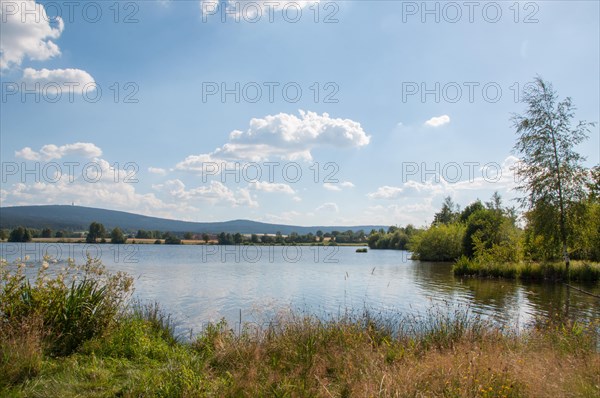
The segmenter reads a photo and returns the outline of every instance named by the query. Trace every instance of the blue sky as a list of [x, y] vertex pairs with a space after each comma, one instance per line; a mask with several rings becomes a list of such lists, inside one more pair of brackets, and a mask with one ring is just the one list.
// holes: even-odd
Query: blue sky
[[[317, 1], [243, 1], [43, 2], [2, 0], [0, 153], [2, 160], [1, 205], [6, 206], [33, 204], [78, 204], [195, 221], [244, 219], [304, 225], [341, 224], [427, 224], [448, 194], [463, 207], [477, 198], [487, 200], [496, 189], [508, 201], [516, 196], [511, 167], [517, 159], [511, 151], [515, 138], [509, 115], [525, 110], [517, 95], [537, 74], [552, 83], [561, 97], [571, 96], [578, 109], [576, 119], [600, 122], [599, 3], [595, 1], [497, 2]], [[587, 167], [600, 163], [600, 135], [596, 126], [579, 150], [588, 157]]]

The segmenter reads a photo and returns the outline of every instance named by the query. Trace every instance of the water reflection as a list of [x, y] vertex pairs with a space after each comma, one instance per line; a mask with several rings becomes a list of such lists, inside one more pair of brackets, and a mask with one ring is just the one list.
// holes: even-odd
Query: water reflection
[[[521, 327], [539, 316], [557, 316], [582, 319], [600, 318], [599, 300], [568, 288], [561, 284], [532, 283], [453, 277], [450, 264], [412, 261], [408, 252], [392, 251], [372, 251], [358, 255], [353, 247], [239, 247], [140, 245], [88, 245], [90, 254], [101, 259], [110, 269], [126, 271], [136, 278], [136, 296], [143, 300], [157, 301], [181, 321], [181, 327], [199, 329], [208, 321], [216, 321], [223, 317], [233, 324], [242, 321], [264, 321], [278, 312], [293, 308], [319, 316], [330, 316], [364, 308], [408, 314], [422, 314], [434, 305], [459, 306], [512, 327]], [[61, 254], [56, 266], [63, 265], [71, 254], [79, 264], [85, 260], [84, 244], [28, 244], [0, 243], [0, 255], [10, 261], [26, 255], [39, 264], [46, 251]], [[584, 289], [600, 294], [598, 283]]]

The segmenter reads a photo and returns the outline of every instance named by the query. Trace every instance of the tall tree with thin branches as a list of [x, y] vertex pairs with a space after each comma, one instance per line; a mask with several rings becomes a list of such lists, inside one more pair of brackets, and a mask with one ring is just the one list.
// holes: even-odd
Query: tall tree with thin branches
[[521, 163], [516, 172], [519, 183], [516, 189], [527, 194], [519, 199], [521, 204], [530, 210], [539, 209], [553, 209], [554, 211], [538, 212], [547, 218], [544, 224], [558, 226], [548, 233], [559, 236], [549, 236], [550, 239], [558, 238], [562, 246], [562, 252], [568, 277], [570, 262], [567, 244], [568, 240], [567, 219], [570, 206], [582, 200], [586, 194], [585, 186], [588, 174], [582, 164], [586, 159], [575, 151], [575, 147], [588, 138], [587, 133], [595, 124], [580, 120], [574, 127], [571, 122], [574, 117], [575, 108], [570, 97], [560, 101], [550, 82], [546, 82], [540, 77], [536, 77], [535, 82], [526, 89], [523, 98], [528, 107], [523, 115], [513, 115], [512, 119], [518, 138], [513, 150], [520, 155]]

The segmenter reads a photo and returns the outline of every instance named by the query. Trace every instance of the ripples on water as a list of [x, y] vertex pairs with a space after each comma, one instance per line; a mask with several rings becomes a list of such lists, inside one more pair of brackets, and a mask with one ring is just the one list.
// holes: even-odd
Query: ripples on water
[[[180, 328], [199, 330], [204, 324], [224, 318], [232, 325], [242, 322], [267, 322], [279, 313], [291, 310], [326, 318], [367, 309], [379, 313], [419, 315], [432, 308], [462, 309], [517, 329], [539, 316], [564, 316], [587, 320], [600, 317], [599, 300], [558, 284], [529, 283], [501, 280], [461, 279], [452, 276], [450, 264], [412, 261], [408, 252], [385, 250], [371, 250], [367, 253], [355, 253], [355, 247], [325, 247], [289, 246], [285, 247], [249, 246], [87, 245], [82, 244], [0, 243], [0, 256], [10, 261], [29, 255], [32, 263], [40, 263], [44, 254], [48, 253], [58, 261], [55, 266], [61, 266], [70, 257], [81, 263], [85, 261], [85, 252], [100, 259], [109, 269], [125, 271], [135, 277], [135, 296], [143, 301], [157, 301], [178, 320]], [[600, 295], [600, 287], [596, 284], [585, 288]]]

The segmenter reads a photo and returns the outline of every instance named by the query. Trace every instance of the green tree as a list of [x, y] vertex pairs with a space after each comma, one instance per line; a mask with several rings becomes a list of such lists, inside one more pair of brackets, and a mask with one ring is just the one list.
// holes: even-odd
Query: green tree
[[588, 188], [591, 198], [596, 200], [600, 200], [600, 165], [596, 165], [595, 167], [590, 170], [590, 178], [588, 184]]
[[52, 232], [50, 228], [44, 228], [41, 233], [41, 237], [44, 238], [51, 238], [52, 234]]
[[86, 242], [89, 243], [95, 243], [97, 239], [102, 239], [106, 236], [106, 231], [104, 225], [100, 223], [96, 222], [92, 222], [89, 227], [88, 233], [86, 238]]
[[243, 241], [243, 236], [239, 233], [235, 233], [233, 237], [233, 240], [234, 244], [241, 244]]
[[169, 232], [165, 233], [165, 239], [164, 243], [167, 244], [174, 245], [178, 245], [182, 243], [181, 239], [179, 238], [175, 235]]
[[111, 243], [117, 244], [121, 244], [125, 243], [127, 239], [120, 228], [116, 227], [111, 231], [110, 235], [111, 239]]
[[550, 218], [546, 225], [558, 225], [558, 228], [552, 228], [542, 231], [547, 238], [560, 241], [567, 274], [569, 269], [570, 261], [568, 246], [569, 237], [568, 222], [569, 207], [583, 199], [587, 173], [581, 164], [586, 159], [573, 149], [586, 139], [588, 131], [595, 124], [581, 121], [575, 126], [571, 125], [575, 110], [570, 97], [558, 102], [558, 96], [550, 83], [546, 82], [541, 77], [536, 77], [535, 82], [525, 90], [524, 101], [528, 107], [524, 115], [513, 115], [512, 119], [518, 138], [513, 150], [521, 156], [521, 164], [516, 173], [519, 178], [518, 190], [526, 194], [520, 201], [521, 205], [531, 210], [541, 206], [551, 211], [536, 212], [537, 215]]
[[19, 226], [11, 231], [10, 236], [9, 234], [8, 241], [11, 242], [29, 242], [33, 239], [32, 238], [30, 231], [26, 228]]
[[445, 224], [435, 225], [424, 231], [413, 235], [409, 243], [409, 248], [413, 253], [413, 258], [425, 261], [454, 261], [460, 257], [462, 252], [462, 244], [465, 228], [463, 224], [459, 223]]
[[252, 234], [251, 237], [251, 242], [254, 244], [258, 244], [259, 242], [259, 238], [257, 234]]
[[210, 241], [210, 237], [208, 233], [203, 233], [202, 236], [202, 238], [206, 245]]
[[188, 240], [192, 240], [194, 236], [195, 235], [191, 232], [185, 232], [183, 238], [184, 236], [184, 239]]
[[316, 231], [316, 236], [318, 237], [318, 241], [322, 241], [323, 239], [323, 231], [319, 230]]
[[9, 232], [7, 230], [3, 229], [1, 229], [0, 232], [0, 240], [6, 240], [9, 236]]
[[476, 200], [476, 201], [472, 203], [465, 207], [463, 211], [461, 213], [459, 219], [462, 222], [467, 222], [471, 214], [472, 214], [479, 210], [483, 210], [484, 206], [483, 205], [479, 199]]
[[434, 215], [433, 225], [447, 224], [451, 224], [457, 220], [459, 215], [459, 206], [455, 204], [450, 196], [447, 196], [444, 200], [442, 208], [439, 212]]

